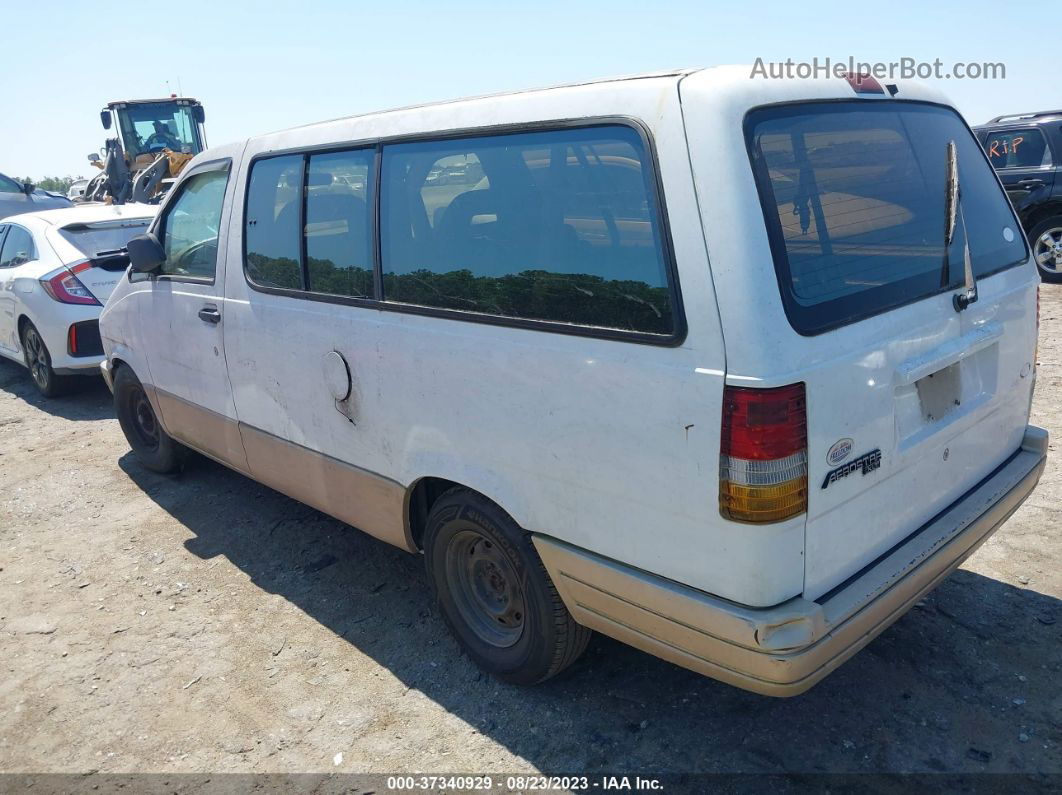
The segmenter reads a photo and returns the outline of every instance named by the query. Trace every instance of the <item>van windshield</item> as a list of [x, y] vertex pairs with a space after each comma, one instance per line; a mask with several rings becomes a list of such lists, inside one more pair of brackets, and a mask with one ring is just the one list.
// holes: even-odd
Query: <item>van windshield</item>
[[[979, 145], [956, 112], [941, 106], [909, 102], [859, 100], [792, 104], [759, 108], [746, 116], [746, 135], [787, 315], [798, 333], [814, 335], [963, 284], [963, 247], [968, 229], [974, 275], [979, 278], [1025, 261], [1027, 254], [1023, 233]], [[962, 217], [949, 252], [944, 249], [945, 219], [946, 151], [949, 140], [955, 140], [958, 158]]]

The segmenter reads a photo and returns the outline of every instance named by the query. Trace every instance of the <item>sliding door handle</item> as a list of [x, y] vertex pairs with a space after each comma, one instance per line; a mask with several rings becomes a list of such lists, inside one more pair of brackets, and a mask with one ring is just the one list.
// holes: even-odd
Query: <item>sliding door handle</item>
[[201, 320], [215, 325], [221, 321], [221, 314], [215, 305], [207, 305], [199, 310], [198, 315]]

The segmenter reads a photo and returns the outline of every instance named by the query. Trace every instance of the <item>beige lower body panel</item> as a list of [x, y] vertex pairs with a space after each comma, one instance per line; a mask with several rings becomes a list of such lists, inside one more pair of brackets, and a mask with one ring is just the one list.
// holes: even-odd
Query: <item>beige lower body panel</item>
[[408, 533], [405, 518], [406, 488], [397, 482], [241, 423], [240, 430], [252, 477], [260, 482], [297, 500], [320, 510], [371, 535], [408, 551], [416, 551], [417, 547]]
[[262, 431], [145, 384], [145, 391], [167, 433], [184, 444], [290, 497], [317, 509], [366, 533], [408, 551], [417, 551], [406, 522], [406, 488], [396, 481]]
[[577, 622], [669, 661], [736, 686], [767, 695], [792, 696], [806, 691], [875, 638], [950, 574], [1016, 510], [1036, 486], [1046, 462], [1047, 433], [1031, 426], [1018, 453], [991, 477], [887, 555], [825, 598], [816, 602], [796, 598], [773, 608], [758, 609], [738, 605], [539, 534], [534, 542], [565, 604]]
[[246, 457], [238, 425], [233, 419], [190, 402], [161, 389], [152, 388], [144, 385], [146, 394], [155, 404], [156, 413], [161, 417], [164, 429], [170, 436], [214, 459], [247, 474], [248, 470]]

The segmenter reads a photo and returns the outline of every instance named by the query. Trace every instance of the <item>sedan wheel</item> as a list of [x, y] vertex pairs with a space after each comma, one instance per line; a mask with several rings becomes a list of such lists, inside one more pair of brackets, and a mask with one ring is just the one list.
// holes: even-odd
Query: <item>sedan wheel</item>
[[35, 326], [30, 323], [25, 326], [22, 336], [23, 349], [25, 361], [34, 383], [42, 394], [47, 397], [54, 397], [61, 393], [62, 378], [57, 376], [52, 368], [50, 355], [44, 342]]

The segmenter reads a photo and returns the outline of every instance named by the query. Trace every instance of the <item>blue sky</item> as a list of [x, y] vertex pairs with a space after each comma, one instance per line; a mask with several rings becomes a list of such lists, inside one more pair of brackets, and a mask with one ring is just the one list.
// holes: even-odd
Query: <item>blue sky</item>
[[[876, 3], [770, 2], [574, 2], [393, 2], [389, 4], [326, 0], [193, 3], [202, 15], [185, 14], [180, 5], [44, 0], [16, 0], [4, 8], [3, 25], [9, 47], [0, 76], [6, 118], [0, 128], [0, 172], [15, 176], [91, 175], [85, 154], [101, 146], [105, 136], [97, 112], [110, 99], [163, 96], [179, 87], [206, 104], [208, 141], [218, 144], [293, 125], [413, 103], [673, 67], [822, 58], [892, 61], [907, 57], [926, 61], [1005, 62], [1006, 80], [939, 82], [972, 124], [1002, 113], [1062, 107], [1062, 82], [1039, 33], [1058, 20], [1057, 0], [939, 3], [896, 1]], [[105, 42], [108, 29], [135, 31], [119, 43]]]

